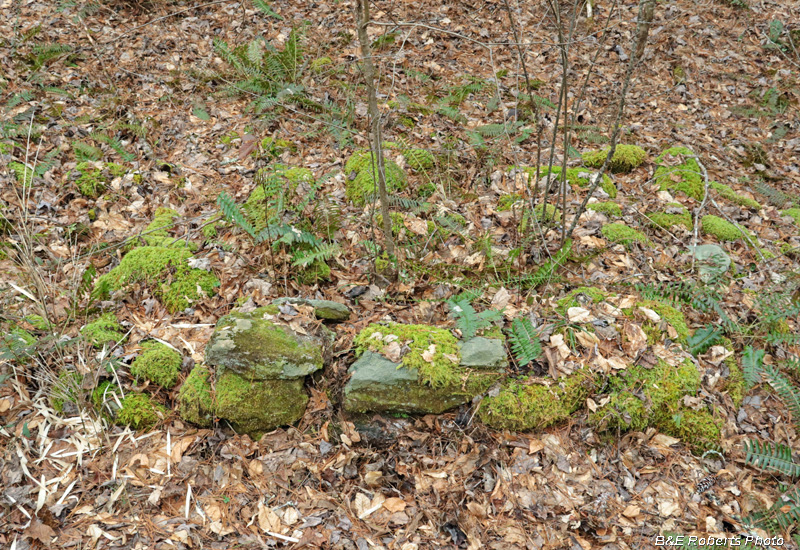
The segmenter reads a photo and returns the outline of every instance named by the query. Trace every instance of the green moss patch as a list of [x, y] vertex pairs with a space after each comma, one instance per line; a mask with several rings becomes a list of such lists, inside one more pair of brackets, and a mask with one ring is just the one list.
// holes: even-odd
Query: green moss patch
[[424, 171], [433, 168], [435, 161], [434, 155], [425, 149], [413, 148], [403, 150], [403, 154], [409, 166], [416, 171]]
[[704, 234], [710, 235], [715, 237], [720, 241], [735, 241], [744, 238], [753, 245], [755, 245], [755, 238], [749, 231], [722, 218], [714, 215], [705, 215], [701, 220], [701, 227]]
[[582, 406], [594, 389], [596, 384], [595, 375], [588, 369], [583, 369], [550, 386], [535, 384], [526, 385], [518, 381], [511, 381], [495, 397], [487, 397], [482, 401], [478, 414], [483, 422], [494, 428], [517, 430], [541, 429], [565, 420]]
[[[690, 335], [690, 330], [686, 322], [685, 317], [681, 311], [665, 303], [653, 300], [646, 300], [638, 303], [637, 306], [646, 308], [655, 312], [666, 322], [674, 328], [677, 334], [677, 340], [684, 343]], [[642, 328], [647, 334], [649, 329], [657, 329], [648, 320]]]
[[616, 244], [621, 244], [628, 248], [635, 242], [645, 245], [649, 245], [650, 241], [645, 234], [622, 223], [604, 225], [601, 229], [601, 234], [609, 241]]
[[134, 249], [124, 256], [120, 264], [96, 281], [94, 295], [99, 298], [106, 297], [112, 291], [121, 290], [135, 283], [140, 283], [151, 287], [153, 294], [160, 299], [170, 312], [177, 312], [186, 309], [190, 304], [199, 301], [204, 295], [211, 296], [219, 284], [218, 280], [212, 273], [197, 269], [190, 268], [187, 262], [192, 255], [186, 248], [145, 246]]
[[[681, 192], [688, 196], [702, 201], [705, 189], [702, 173], [694, 154], [690, 149], [683, 147], [672, 147], [662, 152], [656, 160], [657, 168], [654, 174], [654, 180], [660, 187], [662, 191], [668, 191]], [[675, 158], [680, 159], [676, 162]]]
[[667, 229], [675, 225], [682, 226], [691, 231], [693, 227], [693, 222], [692, 217], [689, 211], [679, 203], [670, 203], [666, 212], [654, 212], [647, 215], [652, 226]]
[[[376, 177], [377, 167], [372, 154], [368, 151], [358, 151], [352, 155], [345, 166], [345, 172], [348, 176], [346, 191], [347, 198], [357, 206], [363, 206], [369, 198], [377, 193], [378, 186]], [[387, 193], [396, 193], [404, 190], [407, 186], [407, 179], [406, 175], [396, 162], [390, 159], [384, 159], [386, 186]], [[354, 172], [354, 177], [349, 179]]]
[[176, 383], [181, 370], [182, 362], [181, 354], [169, 347], [159, 342], [144, 342], [142, 346], [143, 352], [132, 362], [130, 372], [136, 378], [144, 378], [167, 389], [172, 388]]
[[63, 412], [65, 403], [69, 402], [74, 404], [78, 404], [78, 397], [81, 387], [82, 377], [79, 373], [74, 371], [62, 370], [57, 378], [54, 382], [49, 398], [50, 403], [54, 410], [59, 413]]
[[122, 401], [122, 407], [117, 413], [115, 419], [115, 423], [125, 426], [126, 425], [130, 426], [136, 430], [144, 430], [152, 428], [161, 420], [166, 417], [168, 413], [167, 409], [157, 403], [153, 402], [149, 395], [132, 393], [125, 397]]
[[178, 411], [181, 418], [187, 421], [202, 427], [208, 427], [212, 425], [214, 414], [214, 398], [211, 383], [211, 373], [207, 367], [200, 365], [194, 367], [182, 385], [178, 394]]
[[800, 208], [789, 208], [781, 212], [782, 216], [787, 217], [791, 217], [794, 221], [796, 225], [800, 226]]
[[[609, 164], [611, 171], [615, 173], [628, 173], [641, 165], [647, 159], [647, 154], [645, 150], [638, 146], [632, 145], [623, 145], [621, 144], [616, 146], [614, 154]], [[598, 168], [602, 167], [610, 151], [610, 147], [597, 151], [586, 152], [582, 155], [583, 161], [587, 166]]]
[[114, 163], [90, 162], [82, 162], [77, 165], [71, 176], [74, 180], [76, 186], [83, 196], [89, 198], [96, 199], [105, 191], [108, 185], [114, 178], [123, 176], [126, 168]]
[[392, 323], [387, 326], [375, 324], [371, 324], [359, 333], [354, 341], [357, 353], [362, 353], [367, 350], [383, 354], [392, 346], [399, 349], [406, 345], [409, 349], [402, 357], [401, 366], [417, 370], [420, 382], [436, 387], [459, 384], [461, 380], [460, 351], [457, 340], [449, 330], [423, 325], [411, 325]]
[[309, 169], [302, 167], [292, 167], [281, 164], [273, 164], [258, 171], [255, 179], [257, 184], [242, 207], [244, 214], [257, 232], [263, 230], [267, 224], [267, 220], [271, 218], [276, 214], [275, 205], [279, 192], [289, 199], [295, 196], [301, 184], [311, 185], [315, 182], [313, 174]]
[[660, 359], [655, 367], [633, 366], [608, 379], [607, 385], [609, 400], [600, 409], [589, 415], [589, 421], [600, 430], [612, 432], [633, 430], [642, 431], [649, 427], [654, 427], [666, 434], [680, 438], [694, 450], [699, 452], [718, 447], [719, 443], [722, 420], [706, 409], [696, 410], [686, 406], [684, 398], [696, 396], [700, 388], [701, 374], [689, 359], [674, 368]]
[[569, 308], [576, 307], [581, 307], [586, 302], [580, 298], [587, 298], [593, 303], [598, 303], [613, 295], [593, 287], [579, 287], [569, 292], [568, 294], [557, 301], [556, 311], [562, 315], [566, 315]]
[[597, 202], [588, 204], [586, 208], [593, 211], [599, 212], [605, 214], [610, 217], [621, 217], [622, 213], [622, 209], [620, 205], [614, 202], [610, 201], [604, 202]]
[[714, 181], [711, 181], [708, 186], [713, 189], [723, 198], [735, 204], [749, 208], [758, 211], [761, 207], [760, 203], [752, 199], [739, 194], [735, 193], [731, 187]]
[[[575, 168], [568, 168], [566, 176], [568, 183], [572, 186], [576, 186], [581, 188], [585, 188], [590, 186], [593, 173], [583, 168], [577, 167]], [[599, 187], [609, 195], [612, 199], [617, 197], [617, 189], [610, 177], [604, 173]], [[553, 166], [549, 172], [547, 166], [543, 166], [540, 170], [540, 179], [549, 174], [560, 175], [563, 167]], [[535, 171], [531, 168], [524, 168], [532, 180], [535, 176]]]
[[85, 339], [95, 347], [101, 348], [105, 345], [113, 345], [122, 342], [126, 334], [113, 312], [109, 312], [100, 316], [99, 318], [83, 327], [80, 332]]

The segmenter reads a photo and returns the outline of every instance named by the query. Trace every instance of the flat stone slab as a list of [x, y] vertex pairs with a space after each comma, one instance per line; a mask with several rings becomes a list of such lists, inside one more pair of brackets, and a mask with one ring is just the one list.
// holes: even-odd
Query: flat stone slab
[[498, 369], [507, 368], [508, 362], [504, 344], [502, 340], [498, 339], [492, 339], [481, 337], [475, 337], [460, 344], [461, 356], [460, 366], [465, 367], [485, 369], [491, 368]]
[[288, 297], [274, 299], [272, 303], [278, 305], [287, 303], [301, 305], [307, 305], [313, 307], [315, 316], [320, 319], [329, 321], [338, 322], [349, 320], [351, 312], [348, 307], [343, 304], [333, 301]]

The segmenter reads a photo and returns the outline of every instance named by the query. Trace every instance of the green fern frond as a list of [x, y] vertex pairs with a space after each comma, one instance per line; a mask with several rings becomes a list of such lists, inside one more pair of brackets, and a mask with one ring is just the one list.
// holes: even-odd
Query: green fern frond
[[795, 386], [791, 382], [787, 377], [780, 373], [778, 369], [771, 365], [768, 365], [762, 362], [758, 362], [756, 366], [758, 371], [769, 383], [779, 396], [791, 413], [795, 424], [800, 426], [800, 390]]
[[691, 354], [696, 357], [705, 352], [718, 341], [722, 338], [722, 330], [719, 328], [712, 325], [708, 325], [698, 330], [692, 336], [688, 338], [687, 343]]
[[326, 262], [341, 252], [341, 247], [336, 243], [322, 243], [307, 251], [300, 251], [295, 254], [293, 265], [296, 266], [306, 267], [318, 261]]
[[35, 175], [41, 177], [51, 169], [55, 165], [60, 151], [57, 149], [53, 149], [46, 154], [38, 161], [35, 167], [34, 172]]
[[765, 354], [763, 350], [756, 349], [751, 346], [747, 346], [744, 350], [742, 356], [743, 375], [745, 383], [748, 388], [753, 387], [761, 381], [761, 368]]
[[500, 312], [493, 310], [486, 310], [480, 313], [476, 312], [468, 300], [463, 299], [451, 300], [447, 302], [450, 309], [450, 314], [456, 321], [456, 326], [461, 332], [463, 340], [470, 339], [480, 330], [487, 327], [502, 317]]
[[255, 238], [255, 230], [232, 198], [223, 191], [218, 197], [217, 202], [226, 220], [235, 224], [240, 228], [248, 233], [251, 237]]
[[91, 161], [99, 161], [103, 156], [102, 150], [84, 142], [73, 142], [72, 145], [73, 152], [78, 162]]
[[125, 150], [121, 142], [118, 138], [99, 132], [93, 132], [89, 136], [97, 141], [105, 143], [119, 154], [122, 159], [126, 162], [131, 162], [137, 157]]
[[792, 453], [790, 448], [782, 444], [766, 442], [762, 443], [756, 440], [745, 441], [746, 462], [758, 468], [782, 473], [787, 476], [794, 477], [800, 476], [800, 464], [794, 463], [792, 457]]
[[569, 257], [572, 247], [572, 240], [568, 239], [563, 247], [551, 259], [547, 261], [541, 266], [537, 270], [532, 276], [524, 279], [523, 284], [526, 288], [535, 288], [541, 285], [552, 281], [556, 271]]
[[263, 13], [271, 17], [273, 17], [280, 20], [284, 18], [278, 14], [273, 10], [269, 4], [263, 0], [253, 0], [254, 6]]
[[538, 358], [542, 352], [541, 343], [540, 345], [538, 334], [531, 321], [527, 318], [518, 317], [513, 321], [509, 331], [509, 337], [511, 344], [511, 348], [518, 363], [522, 367], [527, 365]]
[[437, 108], [436, 112], [441, 115], [452, 120], [461, 124], [467, 124], [467, 118], [462, 114], [461, 114], [457, 108], [447, 105], [441, 105]]

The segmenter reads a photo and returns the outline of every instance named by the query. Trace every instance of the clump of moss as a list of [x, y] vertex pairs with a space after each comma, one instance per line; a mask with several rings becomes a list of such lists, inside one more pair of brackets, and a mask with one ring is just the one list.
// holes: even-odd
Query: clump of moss
[[107, 344], [113, 345], [122, 342], [125, 337], [125, 332], [119, 323], [114, 313], [109, 312], [100, 316], [99, 318], [83, 327], [80, 332], [85, 339], [94, 346], [100, 348]]
[[782, 216], [787, 217], [791, 217], [794, 221], [796, 225], [800, 226], [800, 208], [789, 208], [781, 212]]
[[214, 400], [210, 380], [210, 372], [208, 368], [198, 364], [192, 370], [182, 385], [178, 395], [178, 409], [180, 417], [187, 421], [202, 427], [207, 427], [212, 425], [214, 414]]
[[650, 242], [645, 234], [622, 223], [615, 223], [602, 226], [601, 231], [602, 235], [611, 242], [617, 244], [622, 244], [628, 249], [635, 241], [647, 246]]
[[168, 413], [167, 409], [160, 405], [152, 401], [149, 395], [136, 393], [127, 395], [122, 401], [122, 407], [117, 413], [115, 419], [115, 423], [123, 426], [128, 425], [137, 430], [143, 430], [152, 428], [162, 419], [166, 417]]
[[212, 295], [219, 284], [218, 280], [212, 273], [197, 269], [190, 268], [187, 262], [192, 255], [190, 251], [185, 248], [147, 247], [135, 248], [124, 256], [120, 264], [96, 281], [94, 295], [98, 298], [104, 298], [112, 291], [120, 290], [135, 283], [142, 283], [151, 287], [154, 295], [160, 299], [170, 312], [177, 312], [186, 309], [192, 303], [200, 300], [203, 294]]
[[311, 62], [309, 66], [312, 71], [316, 73], [322, 72], [323, 68], [332, 64], [332, 59], [326, 56], [315, 59]]
[[130, 372], [134, 377], [146, 379], [167, 389], [173, 388], [181, 371], [182, 359], [180, 353], [159, 342], [144, 342], [142, 346], [142, 352], [131, 365]]
[[313, 173], [309, 169], [302, 167], [291, 167], [280, 164], [273, 164], [258, 171], [255, 179], [258, 183], [242, 206], [243, 212], [257, 232], [263, 230], [267, 224], [267, 220], [276, 214], [275, 207], [279, 194], [283, 194], [285, 201], [290, 201], [298, 191], [298, 187], [302, 184], [310, 185], [314, 183]]
[[[705, 188], [701, 170], [693, 152], [685, 147], [672, 147], [662, 152], [656, 160], [656, 164], [659, 165], [654, 174], [654, 180], [660, 187], [662, 191], [667, 190], [681, 192], [698, 200], [702, 200]], [[661, 164], [669, 157], [680, 157], [684, 157], [682, 164], [666, 166]]]
[[[654, 311], [666, 322], [673, 327], [678, 335], [677, 340], [684, 343], [690, 334], [690, 330], [686, 322], [685, 317], [681, 311], [665, 303], [653, 300], [646, 300], [638, 303], [637, 305]], [[647, 332], [647, 327], [642, 328]]]
[[588, 204], [586, 208], [590, 210], [602, 213], [612, 217], [620, 217], [622, 214], [622, 209], [620, 205], [614, 202], [610, 201], [604, 202], [597, 202]]
[[125, 168], [115, 163], [109, 163], [81, 162], [75, 167], [74, 178], [75, 184], [82, 195], [94, 199], [98, 198], [106, 189], [108, 185], [114, 178], [123, 176], [125, 172]]
[[582, 296], [588, 297], [592, 303], [599, 303], [612, 295], [594, 287], [580, 287], [574, 289], [557, 301], [556, 311], [562, 315], [566, 315], [569, 308], [582, 306], [582, 302], [579, 297]]
[[482, 421], [488, 425], [499, 429], [520, 430], [541, 429], [565, 420], [583, 405], [596, 386], [596, 376], [588, 369], [580, 369], [556, 384], [549, 386], [538, 384], [525, 385], [517, 381], [512, 381], [495, 396], [484, 398], [478, 413]]
[[324, 261], [318, 260], [299, 270], [296, 275], [297, 281], [301, 284], [314, 284], [320, 281], [325, 281], [330, 280], [331, 272], [331, 267]]
[[403, 150], [403, 154], [409, 166], [416, 171], [424, 171], [433, 167], [435, 163], [435, 156], [425, 149], [413, 148]]
[[220, 222], [213, 222], [215, 223], [210, 223], [202, 228], [202, 233], [205, 239], [205, 240], [209, 241], [213, 239], [217, 236], [218, 229], [221, 224]]
[[296, 152], [297, 150], [297, 146], [289, 140], [269, 136], [263, 139], [260, 143], [260, 149], [262, 157], [276, 158], [287, 151]]
[[31, 314], [24, 317], [24, 320], [29, 323], [37, 330], [42, 331], [46, 331], [50, 329], [50, 324], [45, 318], [40, 315], [36, 314]]
[[29, 187], [31, 185], [34, 174], [34, 170], [24, 164], [17, 161], [13, 161], [8, 164], [9, 170], [13, 173], [17, 182], [25, 188]]
[[589, 416], [589, 421], [601, 430], [616, 431], [642, 431], [651, 426], [669, 435], [680, 438], [698, 453], [719, 446], [721, 422], [706, 410], [694, 410], [684, 405], [684, 397], [696, 395], [700, 388], [701, 375], [690, 359], [674, 368], [660, 359], [655, 367], [633, 366], [608, 379], [607, 386], [610, 398], [606, 405]]
[[688, 210], [679, 203], [671, 203], [666, 206], [671, 210], [680, 211], [679, 213], [663, 212], [648, 213], [649, 220], [653, 226], [668, 229], [675, 225], [682, 226], [691, 231], [693, 224], [692, 217]]
[[514, 206], [522, 200], [522, 195], [518, 193], [513, 193], [509, 194], [500, 196], [498, 202], [497, 211], [507, 211], [511, 210]]
[[744, 237], [750, 244], [755, 244], [755, 240], [749, 231], [734, 224], [720, 217], [711, 214], [703, 216], [701, 220], [701, 227], [704, 233], [715, 237], [720, 241], [735, 241]]
[[49, 398], [50, 403], [54, 410], [59, 413], [63, 413], [65, 401], [77, 404], [78, 400], [78, 393], [81, 387], [82, 377], [78, 372], [74, 371], [62, 370], [59, 374], [53, 385]]
[[[628, 173], [641, 165], [647, 159], [647, 154], [645, 150], [638, 146], [632, 145], [623, 145], [621, 144], [616, 146], [614, 154], [609, 164], [611, 171], [615, 173]], [[582, 155], [583, 161], [586, 165], [596, 168], [601, 168], [605, 161], [610, 150], [610, 147], [597, 151], [587, 152]]]
[[197, 247], [195, 244], [182, 240], [177, 240], [169, 235], [168, 231], [174, 224], [174, 220], [179, 217], [176, 211], [169, 208], [161, 207], [157, 208], [152, 222], [148, 225], [143, 234], [143, 238], [148, 246], [156, 246], [187, 247], [194, 251]]
[[761, 207], [760, 203], [752, 199], [739, 194], [735, 193], [731, 187], [714, 181], [709, 182], [709, 187], [710, 187], [718, 192], [720, 196], [734, 203], [735, 204], [749, 208], [753, 210], [759, 210]]
[[[459, 384], [461, 380], [459, 365], [460, 361], [460, 350], [456, 339], [449, 330], [423, 325], [414, 325], [391, 323], [387, 326], [375, 324], [371, 324], [359, 333], [354, 340], [357, 353], [360, 354], [367, 350], [382, 354], [391, 345], [408, 346], [408, 350], [402, 357], [401, 366], [418, 370], [420, 382], [436, 387]], [[428, 360], [424, 357], [429, 355]]]
[[[732, 354], [723, 361], [728, 370], [728, 375], [722, 387], [723, 391], [726, 391], [730, 397], [735, 407], [739, 407], [746, 393], [746, 386], [742, 369], [737, 362], [735, 354]], [[722, 338], [719, 344], [730, 350], [734, 349], [731, 340], [727, 338]]]
[[[377, 165], [373, 162], [374, 156], [368, 151], [358, 151], [352, 155], [345, 166], [345, 172], [349, 175], [355, 172], [355, 177], [347, 182], [346, 193], [349, 200], [358, 206], [363, 206], [371, 196], [375, 195], [378, 187], [377, 180]], [[396, 162], [390, 159], [384, 159], [384, 164], [387, 193], [394, 193], [404, 190], [407, 185], [406, 175]]]
[[[575, 168], [568, 168], [566, 176], [568, 182], [571, 186], [575, 186], [583, 188], [590, 186], [593, 174], [582, 168], [577, 167]], [[612, 199], [617, 197], [617, 189], [610, 177], [604, 173], [599, 187]], [[540, 178], [547, 176], [549, 174], [560, 175], [562, 171], [562, 167], [554, 165], [548, 173], [548, 167], [544, 166], [540, 170]], [[530, 168], [525, 168], [531, 179], [535, 177], [534, 169]]]

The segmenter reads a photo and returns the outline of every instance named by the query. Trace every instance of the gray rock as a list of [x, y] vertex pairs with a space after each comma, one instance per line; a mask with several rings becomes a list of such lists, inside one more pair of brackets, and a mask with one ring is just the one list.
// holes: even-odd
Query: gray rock
[[698, 262], [698, 269], [701, 280], [707, 283], [727, 272], [731, 264], [731, 259], [722, 247], [714, 244], [706, 244], [690, 247], [690, 252], [692, 252]]
[[498, 339], [490, 339], [482, 337], [476, 337], [461, 343], [461, 359], [460, 366], [465, 367], [486, 369], [489, 368], [506, 368], [508, 363], [505, 348], [502, 340]]
[[313, 307], [315, 315], [319, 319], [337, 322], [345, 321], [349, 319], [351, 313], [348, 307], [343, 304], [337, 302], [326, 300], [307, 299], [299, 298], [286, 297], [278, 298], [272, 302], [277, 305], [288, 303], [290, 304], [307, 305]]

